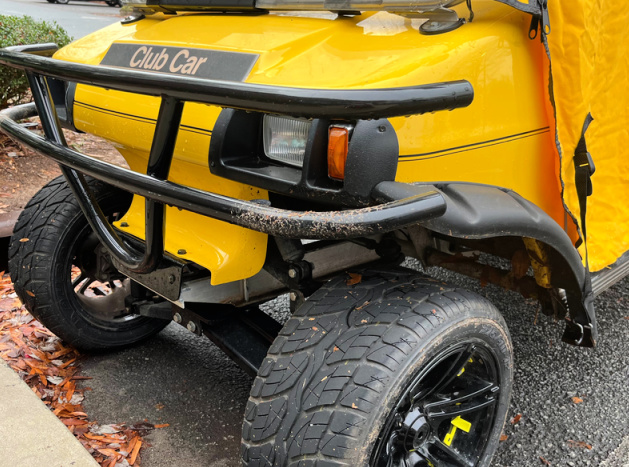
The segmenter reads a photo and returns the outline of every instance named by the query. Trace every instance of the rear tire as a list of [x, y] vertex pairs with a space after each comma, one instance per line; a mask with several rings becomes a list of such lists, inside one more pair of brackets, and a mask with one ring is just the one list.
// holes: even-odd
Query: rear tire
[[[488, 466], [496, 449], [508, 411], [512, 380], [513, 359], [511, 342], [504, 320], [496, 308], [483, 298], [465, 290], [456, 289], [399, 267], [395, 271], [364, 272], [360, 284], [346, 285], [347, 277], [337, 277], [313, 294], [286, 324], [273, 344], [255, 379], [245, 413], [241, 454], [244, 466], [437, 466], [453, 465]], [[454, 414], [461, 418], [465, 428], [452, 431], [457, 421]]]
[[[9, 270], [17, 294], [30, 313], [64, 341], [82, 350], [97, 350], [121, 348], [151, 337], [165, 327], [170, 321], [129, 314], [124, 305], [124, 299], [128, 294], [129, 280], [120, 275], [107, 285], [94, 279], [95, 274], [88, 274], [86, 270], [93, 270], [95, 252], [100, 245], [64, 178], [58, 177], [43, 187], [29, 202], [18, 218], [9, 247]], [[130, 204], [131, 195], [92, 179], [88, 182], [104, 213], [112, 219], [126, 212]]]

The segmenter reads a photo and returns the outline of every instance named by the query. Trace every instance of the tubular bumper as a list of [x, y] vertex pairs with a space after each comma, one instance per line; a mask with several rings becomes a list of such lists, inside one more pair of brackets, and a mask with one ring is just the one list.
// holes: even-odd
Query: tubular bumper
[[[371, 207], [359, 209], [324, 212], [306, 212], [277, 209], [266, 204], [236, 199], [183, 186], [167, 181], [184, 101], [192, 101], [255, 111], [313, 118], [358, 119], [380, 118], [446, 110], [469, 105], [474, 97], [471, 85], [464, 81], [406, 88], [366, 90], [312, 90], [207, 80], [63, 62], [40, 56], [54, 53], [57, 46], [45, 44], [0, 50], [0, 63], [26, 71], [36, 103], [18, 106], [0, 113], [0, 130], [34, 150], [58, 162], [89, 223], [111, 255], [133, 273], [147, 273], [156, 269], [164, 254], [164, 205], [170, 205], [271, 235], [291, 238], [342, 239], [392, 231], [442, 215], [446, 209], [446, 201], [438, 190], [418, 190], [415, 194]], [[135, 172], [86, 156], [67, 147], [50, 94], [46, 76], [69, 81], [148, 95], [161, 96], [161, 103], [146, 174]], [[105, 218], [85, 183], [85, 174], [146, 198], [146, 249], [141, 252], [127, 244]], [[36, 115], [40, 116], [45, 138], [40, 138], [16, 122]]]

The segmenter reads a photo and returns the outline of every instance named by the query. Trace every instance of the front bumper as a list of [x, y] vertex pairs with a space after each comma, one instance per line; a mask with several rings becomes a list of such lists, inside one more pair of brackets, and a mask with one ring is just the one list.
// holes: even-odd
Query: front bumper
[[[164, 254], [164, 205], [170, 205], [274, 236], [309, 239], [344, 239], [392, 231], [442, 215], [446, 209], [446, 202], [438, 190], [417, 188], [413, 195], [364, 208], [322, 212], [285, 210], [272, 207], [268, 202], [245, 201], [172, 183], [167, 179], [184, 103], [188, 100], [250, 111], [310, 118], [328, 118], [353, 120], [385, 118], [454, 109], [469, 105], [474, 97], [471, 85], [464, 81], [403, 88], [364, 90], [318, 90], [280, 87], [209, 80], [64, 62], [41, 56], [52, 55], [56, 49], [53, 43], [0, 50], [0, 63], [24, 70], [28, 76], [35, 103], [14, 107], [0, 113], [0, 130], [37, 152], [59, 163], [91, 226], [114, 259], [134, 273], [148, 273], [156, 269]], [[146, 174], [135, 172], [93, 159], [67, 147], [51, 95], [46, 77], [124, 91], [162, 97]], [[129, 245], [106, 220], [85, 183], [84, 174], [146, 198], [146, 241], [143, 252]], [[19, 125], [17, 121], [39, 114], [46, 138], [41, 138]]]

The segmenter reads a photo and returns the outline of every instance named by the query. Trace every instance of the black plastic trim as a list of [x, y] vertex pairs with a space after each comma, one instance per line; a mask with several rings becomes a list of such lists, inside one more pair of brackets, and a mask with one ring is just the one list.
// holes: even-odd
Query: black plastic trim
[[427, 229], [446, 236], [471, 240], [513, 237], [517, 238], [528, 237], [539, 241], [551, 247], [550, 262], [554, 287], [565, 289], [572, 320], [567, 323], [567, 330], [563, 340], [572, 344], [583, 346], [593, 346], [597, 337], [596, 318], [592, 304], [591, 285], [579, 254], [566, 232], [545, 212], [513, 191], [503, 188], [485, 185], [452, 182], [448, 183], [402, 185], [380, 184], [374, 194], [377, 200], [382, 202], [422, 190], [429, 191], [436, 189], [444, 196], [447, 206], [446, 213], [442, 216], [421, 223]]

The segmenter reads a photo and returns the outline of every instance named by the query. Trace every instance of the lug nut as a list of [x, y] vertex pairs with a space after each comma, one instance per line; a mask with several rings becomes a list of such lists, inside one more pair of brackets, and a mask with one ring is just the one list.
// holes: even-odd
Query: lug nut
[[175, 313], [173, 317], [173, 321], [177, 323], [181, 323], [182, 321], [182, 317], [179, 313]]
[[126, 222], [121, 222], [120, 225], [120, 227], [129, 227], [129, 224]]
[[292, 268], [288, 270], [288, 274], [291, 279], [293, 279], [297, 277], [297, 271], [294, 269]]
[[187, 254], [187, 251], [184, 249], [180, 249], [176, 252], [178, 253], [176, 254], [183, 255]]
[[197, 327], [195, 323], [191, 321], [187, 323], [187, 329], [191, 332], [196, 332]]
[[168, 277], [168, 281], [170, 285], [174, 284], [176, 279], [174, 275], [169, 275]]

